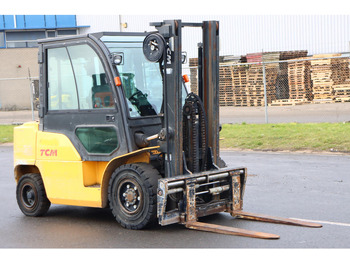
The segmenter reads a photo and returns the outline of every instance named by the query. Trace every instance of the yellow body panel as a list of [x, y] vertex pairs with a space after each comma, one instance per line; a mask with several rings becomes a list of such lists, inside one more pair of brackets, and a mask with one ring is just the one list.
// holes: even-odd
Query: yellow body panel
[[29, 122], [14, 128], [14, 166], [21, 165], [34, 165], [36, 158], [36, 138], [38, 130], [38, 122]]
[[38, 131], [37, 134], [37, 151], [36, 149], [37, 160], [44, 160], [65, 161], [81, 161], [81, 157], [71, 142], [68, 137], [62, 134], [46, 132]]
[[[37, 158], [36, 165], [40, 170], [44, 183], [48, 199], [55, 204], [77, 205], [82, 206], [101, 207], [101, 190], [98, 185], [96, 177], [102, 176], [102, 172], [98, 172], [96, 166], [100, 166], [95, 162], [83, 162], [79, 154], [72, 143], [66, 136], [62, 134], [38, 131], [37, 136]], [[104, 167], [107, 163], [101, 165]], [[94, 185], [96, 187], [87, 187]]]
[[[149, 151], [158, 149], [158, 147], [143, 148], [117, 157], [108, 162], [98, 161], [82, 161], [81, 157], [67, 136], [62, 134], [38, 131], [38, 122], [31, 122], [15, 128], [14, 150], [15, 170], [21, 166], [32, 166], [38, 169], [42, 177], [44, 184], [47, 196], [51, 203], [56, 204], [75, 205], [79, 206], [100, 207], [106, 206], [107, 202], [107, 195], [109, 179], [113, 171], [122, 164], [140, 162], [144, 162], [149, 163], [150, 155]], [[16, 174], [16, 179], [21, 175]]]
[[60, 161], [38, 160], [37, 165], [42, 175], [47, 196], [51, 203], [57, 204], [76, 205], [80, 206], [101, 207], [101, 189], [97, 184], [97, 187], [90, 187], [84, 186], [83, 163], [82, 161]]

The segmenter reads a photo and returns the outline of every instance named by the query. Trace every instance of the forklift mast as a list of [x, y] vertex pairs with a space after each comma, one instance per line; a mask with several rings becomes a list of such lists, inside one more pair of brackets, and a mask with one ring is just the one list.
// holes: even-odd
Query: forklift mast
[[[158, 60], [159, 63], [163, 65], [164, 99], [164, 111], [163, 128], [160, 133], [160, 141], [161, 149], [165, 154], [165, 171], [166, 177], [172, 177], [178, 175], [189, 173], [187, 169], [188, 164], [192, 166], [190, 171], [194, 172], [205, 171], [203, 161], [207, 161], [207, 154], [213, 165], [218, 164], [219, 152], [219, 78], [219, 69], [218, 65], [219, 57], [219, 21], [205, 21], [201, 23], [184, 23], [180, 20], [167, 20], [162, 22], [151, 23], [150, 25], [155, 27], [158, 32], [147, 37], [144, 42], [144, 53], [147, 59], [152, 59], [156, 54], [164, 60], [162, 61]], [[197, 123], [193, 123], [193, 129], [197, 130], [197, 135], [204, 134], [206, 136], [201, 139], [196, 138], [202, 142], [206, 140], [201, 149], [202, 153], [202, 158], [196, 159], [202, 161], [202, 168], [198, 168], [198, 164], [193, 163], [194, 159], [190, 156], [187, 165], [185, 159], [187, 154], [183, 154], [184, 134], [181, 130], [186, 131], [184, 127], [183, 111], [182, 90], [183, 83], [182, 72], [182, 27], [198, 27], [202, 29], [203, 42], [199, 44], [199, 72], [198, 87], [199, 98], [197, 102], [203, 105], [203, 109], [202, 116], [204, 124]], [[156, 47], [151, 45], [155, 39], [158, 43]], [[194, 141], [193, 149], [197, 147], [198, 142]], [[197, 97], [193, 94], [189, 94], [192, 98]], [[195, 136], [192, 133], [190, 139]], [[160, 40], [164, 42], [159, 44]], [[207, 127], [210, 122], [210, 128]]]

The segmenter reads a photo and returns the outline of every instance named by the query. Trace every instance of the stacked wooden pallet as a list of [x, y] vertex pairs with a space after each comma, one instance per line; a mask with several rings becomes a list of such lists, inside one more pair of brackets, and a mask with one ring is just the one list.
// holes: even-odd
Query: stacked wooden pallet
[[[297, 61], [288, 62], [288, 75], [289, 95], [289, 99], [305, 99], [305, 101], [310, 101], [313, 99], [312, 88], [312, 83], [310, 74], [311, 66], [310, 61], [301, 60]], [[307, 59], [306, 58], [298, 58], [301, 59]]]
[[280, 57], [280, 52], [264, 52], [260, 53], [248, 53], [246, 56], [247, 61], [248, 63], [261, 62], [266, 62], [279, 61]]
[[281, 99], [273, 101], [272, 102], [272, 103], [268, 105], [273, 106], [292, 106], [305, 104], [310, 103], [312, 103], [306, 99]]
[[[235, 93], [235, 106], [264, 106], [264, 90], [263, 73], [263, 69], [262, 65], [250, 65], [246, 71], [246, 87], [242, 86], [239, 93]], [[278, 73], [278, 69], [276, 65], [265, 65], [266, 89], [267, 99], [267, 103], [271, 103], [271, 101], [276, 99], [276, 92], [275, 85]]]
[[334, 98], [335, 102], [350, 102], [350, 80], [348, 79], [342, 84], [335, 85], [333, 86], [334, 92]]
[[294, 51], [285, 51], [279, 52], [280, 54], [279, 72], [277, 80], [276, 89], [276, 97], [278, 100], [285, 99], [290, 99], [289, 95], [288, 74], [288, 62], [280, 62], [287, 60], [294, 59], [307, 56], [307, 51], [305, 50], [298, 50]]
[[334, 59], [338, 62], [336, 63], [332, 62], [332, 76], [331, 76], [334, 82], [333, 88], [334, 92], [334, 101], [337, 102], [350, 102], [350, 63], [349, 65], [350, 60], [348, 57], [344, 58]]
[[219, 68], [219, 105], [222, 106], [233, 106], [234, 101], [233, 100], [233, 84], [232, 73], [233, 67], [234, 66], [230, 65], [221, 64]]
[[191, 92], [198, 94], [198, 78], [197, 74], [198, 70], [198, 58], [191, 58], [189, 59], [190, 75], [190, 82]]
[[332, 74], [331, 77], [335, 85], [345, 84], [348, 80], [350, 78], [350, 74], [349, 63], [350, 62], [348, 57], [341, 57], [343, 58], [339, 58], [331, 59], [332, 70]]
[[284, 51], [280, 52], [280, 60], [288, 60], [302, 57], [306, 57], [308, 52], [307, 50], [297, 50], [295, 51]]
[[[313, 103], [332, 103], [334, 94], [333, 89], [333, 85], [334, 83], [331, 77], [332, 75], [332, 59], [320, 59], [316, 60], [311, 60], [311, 77], [313, 84], [313, 97], [314, 95]], [[313, 58], [320, 58], [325, 57], [325, 55], [314, 55]], [[335, 54], [329, 56], [337, 56]]]

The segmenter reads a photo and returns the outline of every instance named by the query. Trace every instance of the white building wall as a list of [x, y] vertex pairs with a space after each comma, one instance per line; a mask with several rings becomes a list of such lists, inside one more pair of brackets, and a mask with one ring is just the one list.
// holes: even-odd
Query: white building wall
[[106, 31], [120, 31], [120, 15], [76, 15], [77, 25], [88, 25], [91, 27], [85, 28], [80, 28], [79, 31], [80, 34], [84, 34], [88, 33]]
[[[185, 22], [199, 22], [205, 20], [220, 20], [220, 55], [243, 55], [250, 53], [266, 51], [308, 50], [308, 55], [323, 53], [349, 52], [350, 30], [350, 15], [202, 15], [121, 15], [99, 16], [85, 16], [77, 15], [77, 21], [78, 25], [90, 25], [91, 27], [86, 29], [82, 29], [82, 33], [105, 31], [141, 32], [154, 30], [154, 27], [150, 27], [148, 23], [156, 21], [158, 22], [168, 19], [180, 19]], [[183, 32], [183, 50], [188, 52], [189, 57], [195, 57], [197, 53], [196, 49], [197, 43], [201, 41], [201, 30], [197, 28], [186, 28]], [[126, 29], [120, 26], [121, 23], [127, 23]]]

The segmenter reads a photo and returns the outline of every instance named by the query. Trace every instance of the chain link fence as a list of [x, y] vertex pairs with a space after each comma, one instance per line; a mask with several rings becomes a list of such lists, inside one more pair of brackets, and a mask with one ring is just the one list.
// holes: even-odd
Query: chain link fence
[[[38, 50], [37, 48], [11, 48], [7, 49], [0, 49], [0, 92], [0, 110], [4, 111], [25, 110], [31, 109], [33, 104], [36, 100], [38, 83], [39, 69], [37, 60]], [[34, 90], [36, 86], [36, 91]]]
[[[260, 123], [277, 122], [337, 122], [350, 120], [350, 102], [350, 86], [350, 70], [349, 65], [350, 59], [348, 54], [334, 54], [307, 56], [307, 51], [291, 51], [283, 52], [256, 53], [238, 57], [230, 56], [220, 57], [219, 77], [220, 103], [222, 118], [232, 115], [232, 119], [223, 119], [222, 123], [229, 122], [235, 123], [244, 122]], [[190, 75], [190, 82], [189, 89], [197, 94], [197, 58], [190, 58], [190, 67], [185, 69]]]
[[[220, 95], [219, 99], [220, 107], [220, 123], [272, 123], [295, 122], [339, 122], [350, 121], [350, 70], [349, 66], [350, 60], [349, 54], [334, 54], [307, 56], [307, 51], [288, 51], [284, 52], [265, 52], [249, 54], [242, 56], [220, 56], [219, 81]], [[35, 110], [38, 104], [38, 77], [39, 73], [37, 61], [37, 48], [18, 48], [14, 49], [0, 50], [0, 67], [0, 110], [4, 111], [13, 110]], [[197, 58], [189, 58], [189, 67], [183, 68], [183, 73], [191, 77], [188, 86], [189, 90], [197, 93]]]

